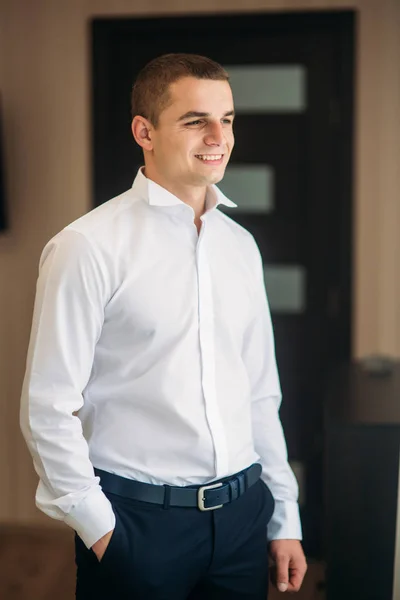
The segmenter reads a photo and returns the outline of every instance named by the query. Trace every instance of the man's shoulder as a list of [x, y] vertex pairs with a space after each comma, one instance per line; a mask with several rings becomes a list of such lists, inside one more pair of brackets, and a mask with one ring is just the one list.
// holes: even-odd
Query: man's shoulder
[[60, 242], [62, 240], [70, 240], [73, 244], [75, 239], [84, 238], [91, 245], [104, 248], [111, 247], [115, 248], [116, 239], [120, 242], [130, 235], [132, 224], [140, 211], [140, 206], [145, 203], [140, 202], [140, 198], [130, 189], [96, 207], [65, 226], [62, 230], [55, 234], [48, 243]]
[[217, 210], [219, 222], [224, 229], [224, 238], [226, 238], [226, 233], [230, 238], [230, 242], [229, 246], [235, 248], [237, 253], [250, 265], [255, 269], [258, 270], [262, 260], [260, 250], [257, 242], [252, 233], [236, 221], [220, 210]]
[[133, 213], [140, 199], [130, 189], [96, 207], [69, 224], [63, 229], [73, 231], [92, 238], [106, 239], [116, 231], [121, 235], [121, 229], [125, 229], [129, 222], [126, 218], [126, 213], [130, 211]]
[[46, 243], [42, 252], [40, 263], [53, 251], [57, 249], [58, 253], [64, 255], [68, 261], [76, 255], [81, 261], [86, 256], [96, 257], [103, 262], [106, 258], [108, 262], [119, 254], [118, 249], [124, 248], [124, 240], [129, 240], [131, 235], [132, 223], [135, 219], [136, 207], [140, 207], [139, 197], [128, 190], [93, 209], [67, 225]]
[[224, 228], [228, 231], [234, 236], [238, 243], [251, 247], [257, 247], [257, 245], [253, 235], [244, 227], [225, 213], [217, 209], [217, 213], [219, 221]]

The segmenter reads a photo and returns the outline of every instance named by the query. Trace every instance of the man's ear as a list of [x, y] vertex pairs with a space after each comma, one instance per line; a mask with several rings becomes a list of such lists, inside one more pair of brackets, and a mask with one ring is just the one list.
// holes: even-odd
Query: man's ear
[[131, 127], [133, 136], [135, 140], [144, 150], [149, 151], [153, 149], [152, 137], [153, 127], [149, 121], [143, 117], [139, 116], [134, 116]]

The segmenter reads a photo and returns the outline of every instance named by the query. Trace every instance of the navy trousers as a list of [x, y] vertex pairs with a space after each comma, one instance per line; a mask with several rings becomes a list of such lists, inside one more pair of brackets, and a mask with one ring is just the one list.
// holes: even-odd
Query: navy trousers
[[100, 563], [92, 550], [88, 550], [79, 537], [75, 536], [77, 575], [76, 596], [77, 600], [254, 600], [266, 600], [268, 589], [267, 526], [274, 509], [274, 500], [268, 487], [260, 480], [238, 499], [220, 509], [202, 513], [196, 508], [172, 507], [165, 509], [161, 506], [106, 493], [116, 515], [116, 527], [103, 557]]

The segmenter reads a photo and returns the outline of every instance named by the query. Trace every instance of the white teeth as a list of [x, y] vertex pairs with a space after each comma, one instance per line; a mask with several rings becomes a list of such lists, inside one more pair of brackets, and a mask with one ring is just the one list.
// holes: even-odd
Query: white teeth
[[214, 160], [219, 160], [221, 159], [223, 155], [219, 154], [221, 155], [195, 155], [202, 160], [207, 160], [205, 161]]

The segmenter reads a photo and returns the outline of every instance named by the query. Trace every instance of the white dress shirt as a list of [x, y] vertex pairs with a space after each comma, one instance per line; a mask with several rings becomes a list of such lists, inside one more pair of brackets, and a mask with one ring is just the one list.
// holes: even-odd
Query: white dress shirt
[[180, 486], [207, 483], [238, 472], [258, 460], [263, 466], [262, 476], [275, 497], [276, 508], [268, 529], [268, 539], [302, 539], [297, 500], [297, 483], [287, 461], [287, 451], [278, 412], [281, 396], [274, 351], [273, 333], [264, 285], [261, 257], [252, 235], [216, 208], [220, 204], [236, 207], [215, 185], [209, 188], [200, 234], [195, 226], [193, 209], [139, 171], [131, 189], [98, 207], [65, 228], [48, 242], [41, 255], [33, 322], [21, 403], [21, 426], [40, 479], [36, 496], [36, 505], [48, 515], [71, 525], [89, 548], [115, 525], [115, 517], [92, 466], [146, 483]]

